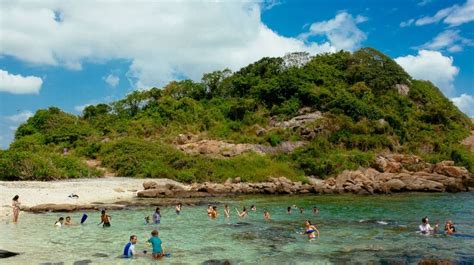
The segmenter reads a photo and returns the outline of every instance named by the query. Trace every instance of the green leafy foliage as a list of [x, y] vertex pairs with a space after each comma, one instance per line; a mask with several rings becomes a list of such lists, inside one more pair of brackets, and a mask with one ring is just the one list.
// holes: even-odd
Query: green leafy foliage
[[[123, 99], [107, 104], [87, 106], [81, 116], [74, 116], [54, 107], [37, 111], [34, 116], [18, 128], [9, 150], [0, 154], [0, 179], [45, 179], [69, 177], [92, 176], [98, 173], [84, 166], [83, 159], [98, 159], [119, 175], [145, 178], [164, 177], [186, 182], [213, 180], [224, 181], [230, 177], [240, 177], [246, 181], [260, 181], [272, 176], [284, 176], [296, 180], [304, 180], [304, 175], [312, 175], [324, 178], [338, 174], [344, 170], [370, 166], [377, 152], [387, 151], [418, 154], [433, 163], [448, 159], [474, 172], [474, 156], [458, 143], [467, 136], [472, 128], [470, 120], [430, 82], [414, 80], [393, 60], [373, 48], [364, 48], [352, 53], [343, 51], [311, 57], [306, 53], [293, 53], [280, 58], [264, 58], [233, 73], [227, 69], [204, 74], [200, 82], [189, 80], [173, 81], [162, 88], [154, 88], [132, 92]], [[252, 153], [229, 158], [215, 158], [186, 154], [172, 145], [179, 134], [193, 134], [228, 142], [261, 144], [275, 147], [287, 141], [301, 141], [304, 129], [317, 133], [307, 145], [290, 154], [260, 155]], [[284, 121], [297, 116], [302, 108], [321, 111], [324, 117], [297, 129], [271, 128], [270, 120]], [[408, 95], [402, 95], [395, 89], [397, 84], [409, 87]], [[68, 148], [71, 153], [66, 156], [61, 155], [63, 148]], [[256, 133], [260, 128], [265, 128], [264, 132]]]

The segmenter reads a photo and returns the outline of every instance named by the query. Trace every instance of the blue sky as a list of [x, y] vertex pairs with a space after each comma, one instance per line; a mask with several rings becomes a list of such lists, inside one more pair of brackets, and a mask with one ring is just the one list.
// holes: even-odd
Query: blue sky
[[355, 1], [338, 0], [238, 2], [232, 1], [211, 2], [187, 1], [90, 1], [23, 1], [1, 0], [0, 9], [0, 148], [7, 148], [12, 140], [15, 129], [38, 109], [54, 106], [78, 115], [84, 106], [120, 99], [132, 90], [164, 85], [171, 80], [187, 78], [199, 80], [203, 73], [228, 67], [235, 70], [265, 56], [280, 56], [293, 51], [307, 51], [313, 54], [336, 51], [341, 49], [353, 51], [361, 47], [371, 46], [391, 56], [414, 77], [432, 81], [463, 111], [470, 116], [474, 116], [474, 18], [474, 0], [385, 0]]

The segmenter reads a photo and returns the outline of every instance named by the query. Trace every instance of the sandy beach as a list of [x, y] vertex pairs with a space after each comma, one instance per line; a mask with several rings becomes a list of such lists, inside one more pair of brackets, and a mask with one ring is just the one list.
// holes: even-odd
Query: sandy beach
[[[94, 202], [112, 202], [120, 200], [130, 200], [136, 196], [136, 192], [143, 189], [143, 185], [144, 179], [129, 178], [123, 177], [110, 177], [106, 178], [84, 179], [74, 179], [44, 182], [38, 181], [0, 181], [0, 218], [4, 218], [12, 214], [11, 207], [10, 207], [13, 196], [17, 195], [21, 196], [19, 200], [23, 206], [31, 207], [36, 205], [49, 203], [62, 204], [86, 204]], [[174, 181], [167, 179], [146, 179], [147, 181], [151, 180], [160, 183], [174, 183]], [[73, 198], [67, 197], [72, 194], [76, 194], [80, 198]]]

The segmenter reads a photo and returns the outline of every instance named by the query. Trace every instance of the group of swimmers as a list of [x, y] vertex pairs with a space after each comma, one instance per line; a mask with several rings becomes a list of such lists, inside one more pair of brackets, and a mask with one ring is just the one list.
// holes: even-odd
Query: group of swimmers
[[[422, 223], [419, 227], [420, 231], [420, 233], [425, 234], [434, 234], [438, 233], [439, 228], [439, 224], [438, 223], [433, 227], [429, 224], [429, 220], [428, 217], [424, 217], [423, 219], [422, 217]], [[452, 235], [456, 233], [456, 230], [454, 224], [451, 220], [447, 220], [444, 229], [444, 233], [448, 235]]]

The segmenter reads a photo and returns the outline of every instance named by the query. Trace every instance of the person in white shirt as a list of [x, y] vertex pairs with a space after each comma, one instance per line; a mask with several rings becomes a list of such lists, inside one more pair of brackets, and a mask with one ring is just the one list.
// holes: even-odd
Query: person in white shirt
[[427, 234], [436, 233], [438, 228], [438, 224], [435, 225], [434, 228], [431, 227], [429, 223], [429, 221], [427, 217], [423, 217], [425, 218], [422, 218], [422, 223], [419, 227], [421, 233], [423, 234]]

